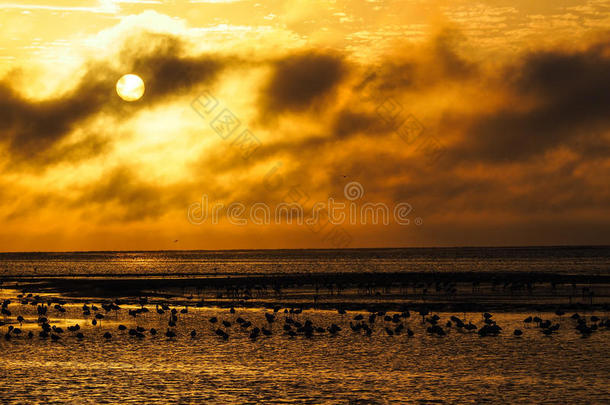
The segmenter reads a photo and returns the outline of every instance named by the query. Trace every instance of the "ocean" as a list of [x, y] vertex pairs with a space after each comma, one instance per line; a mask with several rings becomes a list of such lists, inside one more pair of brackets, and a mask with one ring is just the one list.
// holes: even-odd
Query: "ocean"
[[471, 403], [602, 404], [610, 402], [610, 247], [520, 247], [512, 248], [459, 248], [320, 250], [23, 253], [0, 254], [0, 301], [2, 305], [0, 349], [0, 404], [86, 404], [109, 403], [136, 404], [224, 404], [228, 403], [339, 404], [458, 404]]
[[538, 272], [564, 274], [610, 274], [610, 246], [567, 246], [563, 247], [482, 247], [369, 249], [323, 250], [251, 250], [215, 251], [112, 252], [19, 253], [0, 253], [0, 275], [125, 275], [218, 274], [222, 275], [241, 274], [337, 273], [402, 272], [422, 271], [431, 272]]

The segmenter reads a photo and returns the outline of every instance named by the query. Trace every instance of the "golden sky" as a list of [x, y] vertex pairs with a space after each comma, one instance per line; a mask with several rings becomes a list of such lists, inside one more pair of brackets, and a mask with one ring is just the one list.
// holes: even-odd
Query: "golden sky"
[[[610, 244], [610, 1], [465, 1], [167, 0], [44, 0], [0, 1], [0, 251], [170, 249], [309, 248], [464, 245]], [[223, 216], [217, 223], [189, 221], [189, 210], [206, 196], [211, 203], [277, 206], [299, 195], [311, 203], [331, 199], [348, 203], [344, 187], [356, 181], [364, 191], [357, 204], [410, 205], [409, 224], [348, 223], [317, 228], [285, 223], [236, 225]], [[140, 101], [126, 102], [115, 93], [116, 81], [128, 72], [141, 76], [147, 89]], [[239, 124], [234, 133], [220, 133], [214, 123], [215, 114], [226, 109]], [[217, 109], [207, 115], [205, 101], [213, 102]], [[242, 135], [257, 142], [239, 143]]]

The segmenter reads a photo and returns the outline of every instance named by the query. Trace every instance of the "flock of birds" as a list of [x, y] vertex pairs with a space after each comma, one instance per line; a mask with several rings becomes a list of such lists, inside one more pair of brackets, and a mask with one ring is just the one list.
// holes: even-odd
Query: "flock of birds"
[[[454, 315], [443, 322], [438, 314], [431, 314], [429, 310], [423, 309], [416, 311], [413, 316], [417, 321], [411, 322], [412, 313], [408, 310], [391, 314], [384, 311], [370, 310], [354, 314], [349, 321], [349, 328], [355, 333], [371, 336], [377, 327], [390, 337], [403, 334], [409, 337], [414, 337], [413, 325], [420, 323], [428, 335], [443, 337], [451, 330], [462, 332], [477, 333], [480, 337], [497, 336], [503, 332], [503, 328], [495, 321], [492, 314], [485, 312], [480, 326]], [[302, 308], [283, 308], [277, 306], [264, 313], [264, 320], [249, 320], [238, 314], [232, 306], [229, 310], [229, 314], [224, 320], [215, 315], [204, 321], [220, 339], [228, 340], [231, 334], [246, 333], [253, 342], [261, 336], [269, 336], [280, 333], [291, 337], [302, 336], [310, 339], [315, 335], [337, 335], [348, 326], [340, 322], [344, 328], [335, 323], [328, 325], [315, 324], [311, 319], [302, 319]], [[67, 327], [67, 332], [61, 327], [52, 324], [48, 317], [53, 311], [58, 317], [66, 312], [65, 301], [56, 299], [45, 301], [39, 296], [28, 294], [18, 296], [19, 303], [13, 303], [8, 299], [3, 301], [0, 310], [3, 320], [0, 320], [0, 327], [7, 326], [4, 336], [6, 340], [23, 336], [32, 339], [37, 335], [31, 330], [25, 333], [22, 329], [25, 318], [21, 315], [14, 317], [12, 313], [16, 305], [35, 306], [38, 317], [35, 321], [40, 330], [36, 333], [42, 339], [61, 340], [63, 335], [70, 334], [80, 340], [86, 338], [79, 323]], [[128, 327], [120, 323], [114, 333], [125, 334], [142, 339], [148, 334], [152, 336], [162, 333], [170, 339], [178, 337], [177, 326], [180, 315], [189, 313], [188, 305], [180, 309], [170, 307], [169, 303], [155, 303], [155, 310], [161, 320], [167, 320], [167, 325], [164, 332], [153, 328], [147, 329], [141, 326]], [[93, 304], [82, 304], [82, 315], [86, 322], [92, 325], [102, 327], [104, 319], [121, 310], [122, 302], [116, 301], [102, 303], [99, 307]], [[574, 330], [583, 337], [587, 337], [599, 330], [610, 330], [610, 318], [602, 319], [594, 315], [586, 316], [575, 313], [569, 317], [573, 320]], [[523, 320], [524, 327], [537, 327], [543, 335], [548, 336], [558, 332], [561, 326], [556, 319], [546, 319], [536, 316], [529, 316]], [[136, 320], [140, 316], [151, 311], [146, 307], [149, 303], [147, 298], [140, 298], [136, 308], [128, 310], [128, 315]], [[113, 332], [107, 331], [102, 335], [105, 340], [113, 339]], [[337, 309], [343, 321], [348, 315], [344, 309]], [[524, 334], [522, 329], [514, 329], [512, 334], [518, 337]], [[564, 311], [558, 309], [554, 314], [561, 319], [565, 315]], [[194, 328], [189, 334], [191, 338], [197, 337], [199, 332]], [[198, 302], [195, 307], [204, 307], [203, 302]]]

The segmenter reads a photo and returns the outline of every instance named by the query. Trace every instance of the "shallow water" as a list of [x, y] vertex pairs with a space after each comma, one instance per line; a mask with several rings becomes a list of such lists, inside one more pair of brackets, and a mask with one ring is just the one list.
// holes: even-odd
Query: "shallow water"
[[[335, 404], [380, 403], [527, 403], [572, 404], [610, 403], [610, 331], [603, 328], [584, 339], [574, 330], [575, 320], [553, 314], [558, 306], [577, 308], [589, 319], [593, 313], [582, 312], [583, 308], [597, 308], [595, 315], [607, 320], [608, 287], [605, 281], [591, 284], [589, 275], [610, 275], [610, 247], [571, 247], [567, 248], [492, 248], [368, 249], [329, 251], [153, 252], [0, 254], [0, 275], [7, 276], [0, 287], [0, 299], [11, 298], [10, 315], [0, 317], [7, 324], [0, 327], [0, 403], [14, 404], [29, 403], [129, 403], [152, 404], [185, 403], [324, 403]], [[267, 325], [262, 306], [277, 304], [300, 306], [363, 308], [373, 305], [397, 309], [438, 304], [446, 310], [472, 309], [471, 303], [507, 311], [553, 308], [552, 313], [499, 312], [492, 317], [504, 330], [498, 337], [484, 337], [444, 325], [452, 314], [482, 327], [482, 313], [438, 312], [447, 336], [431, 336], [415, 311], [401, 322], [415, 333], [410, 339], [405, 332], [390, 337], [384, 328], [396, 325], [378, 317], [371, 336], [351, 331], [349, 323], [360, 312], [350, 311], [343, 316], [335, 310], [306, 309], [299, 315], [279, 313], [271, 334], [251, 341], [248, 330]], [[213, 275], [235, 281], [234, 275], [271, 274], [332, 273], [427, 272], [486, 273], [504, 272], [518, 274], [514, 282], [496, 284], [490, 278], [476, 286], [457, 277], [445, 286], [413, 279], [408, 285], [346, 286], [337, 294], [338, 283], [328, 285], [282, 285], [281, 294], [270, 289], [230, 295], [223, 287], [202, 289], [190, 285], [198, 278], [183, 273]], [[38, 338], [40, 327], [35, 305], [22, 305], [15, 299], [20, 287], [46, 300], [66, 298], [65, 314], [50, 307], [47, 316], [52, 324], [65, 330], [59, 341]], [[291, 337], [283, 331], [285, 317], [327, 328], [334, 322], [343, 329], [334, 337], [327, 331], [308, 338], [302, 335]], [[134, 318], [127, 313], [138, 306], [123, 304], [118, 312], [101, 310], [99, 295], [134, 303], [139, 297], [125, 294], [149, 296], [149, 311]], [[162, 300], [177, 304], [190, 303], [187, 314], [178, 314], [175, 339], [165, 337], [169, 313], [157, 314], [154, 302]], [[547, 281], [516, 290], [520, 279], [532, 272], [576, 275], [582, 281], [554, 284]], [[523, 320], [530, 314], [562, 324], [558, 332], [546, 338], [539, 328], [524, 325]], [[84, 316], [81, 307], [85, 301], [95, 302], [105, 317], [96, 327], [91, 324], [92, 316]], [[146, 329], [143, 339], [118, 330], [118, 324]], [[138, 288], [118, 290], [128, 274], [138, 275]], [[227, 342], [214, 332], [222, 320], [230, 320]], [[236, 305], [242, 303], [260, 308], [237, 308], [236, 315], [212, 305]], [[23, 333], [6, 341], [3, 337], [9, 326], [21, 327]], [[80, 340], [66, 327], [78, 323], [85, 338]], [[238, 315], [254, 324], [247, 330], [235, 324]], [[42, 274], [67, 276], [43, 283]], [[523, 329], [523, 337], [512, 336], [515, 328]], [[79, 285], [70, 275], [85, 275]], [[154, 326], [160, 333], [153, 337], [148, 330]], [[113, 334], [109, 341], [102, 336], [107, 330]], [[214, 325], [208, 320], [215, 315], [220, 321]], [[16, 320], [18, 314], [25, 318], [22, 326]], [[193, 307], [200, 300], [206, 307]], [[172, 286], [164, 276], [173, 276]], [[103, 284], [102, 279], [120, 281]]]
[[[178, 314], [177, 337], [169, 340], [161, 333], [153, 337], [147, 332], [142, 340], [117, 329], [117, 325], [153, 327], [165, 332], [168, 314], [159, 315], [151, 304], [149, 312], [134, 319], [127, 314], [128, 305], [115, 313], [108, 313], [100, 326], [91, 326], [89, 317], [84, 319], [79, 305], [68, 303], [65, 315], [50, 309], [49, 317], [54, 325], [65, 327], [78, 322], [85, 337], [81, 342], [67, 330], [58, 342], [23, 336], [30, 330], [37, 330], [35, 307], [11, 304], [13, 318], [20, 313], [26, 318], [21, 337], [0, 341], [0, 403], [267, 403], [572, 403], [607, 403], [610, 398], [609, 382], [610, 370], [610, 331], [599, 331], [583, 339], [573, 328], [574, 321], [566, 316], [561, 317], [548, 313], [538, 315], [562, 324], [557, 334], [545, 338], [538, 328], [523, 326], [524, 313], [501, 313], [493, 316], [504, 331], [499, 337], [484, 337], [447, 328], [448, 336], [438, 337], [427, 334], [419, 316], [414, 313], [403, 322], [416, 333], [411, 339], [403, 333], [397, 336], [388, 336], [383, 326], [393, 324], [378, 318], [372, 336], [352, 332], [348, 323], [358, 311], [341, 315], [334, 311], [307, 310], [291, 318], [302, 321], [309, 318], [316, 325], [338, 324], [344, 329], [333, 337], [327, 332], [309, 339], [303, 336], [288, 337], [282, 329], [284, 314], [280, 311], [271, 336], [252, 341], [235, 320], [239, 315], [259, 326], [266, 325], [263, 309], [237, 309], [236, 315], [219, 308], [189, 308], [187, 314]], [[216, 327], [208, 321], [213, 316], [232, 321], [226, 342], [214, 334]], [[483, 317], [480, 313], [454, 314], [481, 326]], [[515, 328], [523, 329], [524, 335], [518, 338], [511, 334]], [[442, 326], [452, 313], [440, 313]], [[101, 335], [110, 330], [113, 336], [108, 342]], [[188, 334], [193, 329], [198, 333], [194, 339]]]

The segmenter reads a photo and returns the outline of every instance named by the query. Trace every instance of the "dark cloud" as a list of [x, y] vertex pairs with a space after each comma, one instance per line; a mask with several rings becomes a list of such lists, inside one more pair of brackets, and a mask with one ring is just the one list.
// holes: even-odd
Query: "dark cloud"
[[[31, 100], [16, 92], [8, 83], [8, 78], [0, 83], [0, 141], [6, 145], [11, 160], [33, 164], [49, 164], [70, 158], [72, 154], [56, 146], [75, 129], [99, 113], [114, 113], [116, 117], [124, 117], [137, 111], [140, 106], [152, 104], [163, 101], [167, 97], [178, 95], [196, 86], [213, 80], [216, 74], [225, 67], [226, 63], [210, 55], [189, 56], [183, 51], [184, 45], [180, 40], [173, 37], [145, 35], [137, 40], [127, 40], [126, 44], [134, 44], [134, 51], [130, 54], [126, 47], [122, 52], [124, 61], [122, 71], [115, 71], [108, 65], [101, 63], [93, 63], [86, 66], [86, 71], [73, 88], [54, 97], [41, 100]], [[116, 80], [126, 72], [136, 72], [142, 75], [147, 85], [146, 93], [141, 101], [129, 104], [122, 102], [115, 93]], [[102, 139], [97, 140], [89, 139], [89, 144], [104, 143]], [[90, 148], [90, 151], [103, 151], [103, 148]], [[53, 156], [49, 156], [54, 151], [58, 152]]]
[[26, 170], [34, 167], [38, 168], [51, 166], [63, 162], [67, 162], [74, 163], [83, 161], [106, 153], [112, 149], [112, 142], [107, 136], [95, 133], [92, 133], [81, 139], [67, 142], [62, 142], [53, 146], [49, 149], [43, 151], [36, 155], [26, 162], [14, 162], [12, 169]]
[[56, 98], [37, 101], [27, 99], [18, 94], [5, 83], [0, 83], [0, 139], [6, 143], [11, 154], [15, 157], [25, 159], [30, 158], [49, 148], [73, 130], [76, 124], [95, 114], [109, 101], [107, 94], [114, 85], [102, 79], [89, 82], [87, 74], [75, 89]]
[[125, 221], [142, 220], [150, 218], [156, 218], [162, 215], [167, 207], [167, 196], [163, 187], [152, 183], [148, 183], [142, 180], [129, 168], [122, 166], [105, 173], [99, 180], [83, 188], [80, 192], [80, 197], [72, 203], [76, 207], [99, 207], [96, 218], [117, 219]]
[[95, 180], [73, 190], [75, 196], [61, 202], [66, 207], [76, 210], [80, 210], [84, 219], [101, 223], [120, 222], [140, 222], [148, 220], [154, 220], [166, 215], [178, 215], [181, 221], [192, 202], [200, 202], [203, 194], [208, 195], [210, 205], [217, 201], [227, 204], [232, 201], [251, 202], [262, 201], [258, 190], [251, 186], [261, 183], [256, 179], [247, 179], [231, 184], [220, 184], [214, 181], [214, 176], [182, 179], [167, 183], [144, 176], [137, 168], [121, 164], [104, 172]]
[[370, 111], [358, 110], [346, 108], [341, 110], [334, 116], [330, 132], [334, 138], [344, 139], [353, 135], [362, 134], [373, 136], [390, 133], [393, 129], [391, 123], [383, 119], [379, 114], [374, 111]]
[[459, 31], [450, 29], [445, 29], [438, 34], [432, 42], [432, 55], [434, 62], [432, 68], [436, 67], [440, 67], [440, 75], [446, 79], [462, 79], [469, 78], [479, 72], [478, 65], [459, 54], [461, 44], [465, 39]]
[[[532, 158], [562, 145], [582, 150], [587, 148], [587, 144], [593, 142], [607, 151], [609, 145], [600, 138], [610, 129], [610, 115], [607, 110], [610, 103], [610, 68], [609, 43], [597, 44], [580, 51], [545, 51], [528, 53], [518, 65], [509, 67], [503, 77], [511, 102], [495, 111], [472, 117], [471, 124], [465, 129], [466, 139], [456, 148], [454, 157], [481, 160], [489, 162], [519, 161]], [[468, 117], [463, 117], [463, 122], [469, 122]]]
[[210, 54], [190, 56], [186, 49], [188, 45], [176, 37], [157, 34], [145, 34], [134, 40], [140, 45], [133, 49], [129, 46], [122, 51], [122, 57], [126, 66], [130, 66], [129, 71], [141, 76], [146, 84], [146, 93], [142, 100], [143, 103], [154, 103], [165, 97], [180, 95], [190, 90], [195, 86], [211, 82], [224, 67], [231, 63], [236, 63], [235, 59], [225, 58]]
[[292, 55], [276, 60], [273, 64], [273, 71], [268, 83], [263, 90], [261, 98], [261, 108], [268, 114], [275, 114], [287, 112], [302, 112], [309, 109], [314, 103], [322, 101], [331, 93], [346, 75], [349, 67], [340, 55], [311, 51]]
[[[577, 159], [553, 164], [553, 170], [548, 169], [549, 161], [543, 161], [493, 169], [483, 166], [480, 171], [445, 171], [423, 165], [421, 160], [404, 159], [390, 152], [377, 152], [368, 154], [360, 154], [355, 161], [336, 161], [325, 168], [329, 175], [329, 184], [323, 184], [330, 189], [329, 193], [340, 196], [346, 183], [350, 181], [359, 181], [365, 189], [365, 197], [371, 201], [407, 202], [413, 206], [417, 215], [427, 218], [473, 218], [494, 215], [499, 219], [532, 217], [539, 218], [548, 215], [569, 215], [586, 217], [582, 213], [603, 212], [610, 204], [610, 192], [602, 186], [603, 179], [610, 175], [610, 170], [604, 164], [592, 165], [586, 159]], [[314, 182], [309, 187], [316, 187]]]

